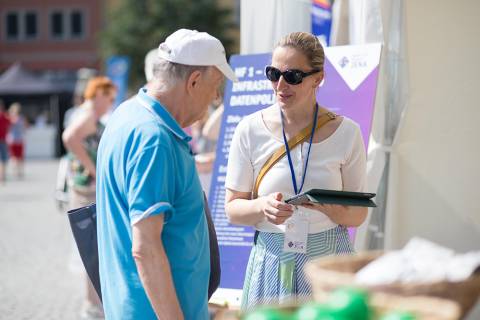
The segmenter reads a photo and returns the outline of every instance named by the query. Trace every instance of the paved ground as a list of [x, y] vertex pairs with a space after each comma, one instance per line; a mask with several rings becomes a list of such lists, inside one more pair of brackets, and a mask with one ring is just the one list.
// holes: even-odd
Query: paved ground
[[[0, 320], [8, 319], [23, 320], [57, 320], [78, 320], [84, 291], [82, 278], [78, 270], [81, 265], [73, 263], [77, 268], [77, 272], [72, 266], [73, 241], [67, 219], [56, 207], [53, 196], [57, 165], [57, 161], [30, 161], [26, 167], [26, 178], [21, 181], [12, 179], [5, 185], [0, 185]], [[478, 303], [475, 310], [466, 320], [480, 319], [480, 303]]]
[[81, 276], [71, 268], [73, 244], [67, 217], [58, 210], [53, 199], [53, 194], [57, 165], [57, 161], [34, 161], [27, 163], [25, 179], [21, 181], [17, 181], [12, 178], [4, 185], [0, 185], [0, 319], [79, 319], [79, 310], [82, 302], [83, 284]]

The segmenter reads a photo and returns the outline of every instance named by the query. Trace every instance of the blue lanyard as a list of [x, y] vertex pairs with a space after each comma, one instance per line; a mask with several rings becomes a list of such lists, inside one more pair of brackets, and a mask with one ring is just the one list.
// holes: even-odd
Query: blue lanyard
[[317, 121], [318, 110], [319, 108], [317, 103], [315, 106], [315, 111], [312, 130], [309, 142], [309, 144], [304, 171], [302, 176], [302, 180], [300, 188], [298, 190], [297, 185], [296, 178], [292, 160], [291, 157], [290, 150], [284, 129], [284, 119], [282, 111], [281, 113], [281, 117], [283, 137], [287, 155], [293, 186], [296, 195], [302, 191], [305, 180], [308, 164], [309, 157], [312, 143], [316, 127]]

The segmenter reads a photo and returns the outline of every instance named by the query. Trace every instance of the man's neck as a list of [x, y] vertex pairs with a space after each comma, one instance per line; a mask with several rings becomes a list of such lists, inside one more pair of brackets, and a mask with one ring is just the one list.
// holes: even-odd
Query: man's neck
[[167, 90], [159, 90], [158, 86], [151, 82], [147, 84], [147, 94], [152, 97], [156, 99], [170, 114], [177, 122], [183, 129], [184, 126], [185, 119], [183, 111], [184, 109], [183, 97], [184, 95], [181, 86], [177, 85]]

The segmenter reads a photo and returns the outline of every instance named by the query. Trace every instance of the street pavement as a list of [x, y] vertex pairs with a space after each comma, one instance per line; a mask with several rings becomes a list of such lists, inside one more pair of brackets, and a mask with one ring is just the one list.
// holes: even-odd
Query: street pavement
[[[57, 320], [79, 320], [84, 293], [84, 281], [80, 271], [82, 267], [79, 258], [73, 259], [75, 247], [66, 215], [57, 208], [53, 196], [58, 162], [54, 160], [42, 161], [27, 161], [25, 178], [21, 180], [10, 178], [5, 185], [0, 185], [0, 320]], [[467, 320], [480, 319], [480, 303], [478, 303], [474, 311], [468, 316]]]
[[81, 266], [77, 264], [77, 272], [72, 266], [74, 244], [67, 218], [56, 206], [53, 195], [58, 162], [54, 160], [27, 161], [24, 180], [18, 180], [11, 176], [5, 185], [0, 184], [0, 319], [53, 319], [80, 319], [80, 311], [84, 289], [82, 276], [79, 271]]

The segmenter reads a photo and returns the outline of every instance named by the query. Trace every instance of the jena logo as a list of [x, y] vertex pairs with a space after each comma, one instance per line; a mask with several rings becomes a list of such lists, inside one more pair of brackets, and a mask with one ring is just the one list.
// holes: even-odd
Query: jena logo
[[345, 68], [349, 62], [348, 58], [344, 56], [340, 59], [339, 64], [341, 68]]
[[381, 45], [379, 42], [374, 44], [331, 47], [325, 48], [325, 53], [328, 59], [333, 65], [336, 70], [352, 91], [354, 91], [368, 76], [379, 64]]

